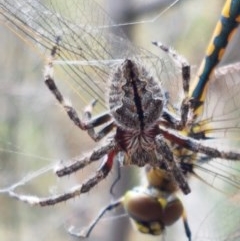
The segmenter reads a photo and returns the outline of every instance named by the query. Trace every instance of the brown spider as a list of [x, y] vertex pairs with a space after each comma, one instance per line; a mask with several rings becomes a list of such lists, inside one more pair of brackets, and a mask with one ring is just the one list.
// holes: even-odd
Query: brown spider
[[[172, 145], [176, 145], [182, 148], [186, 148], [194, 153], [200, 152], [211, 158], [221, 158], [235, 160], [240, 160], [240, 153], [228, 152], [223, 152], [213, 148], [201, 144], [195, 139], [182, 135], [179, 131], [186, 127], [191, 118], [191, 107], [195, 102], [191, 99], [185, 97], [182, 102], [180, 118], [175, 117], [167, 108], [167, 100], [158, 82], [145, 68], [138, 59], [125, 59], [113, 72], [110, 80], [109, 93], [109, 112], [103, 114], [95, 118], [91, 118], [91, 113], [96, 101], [86, 108], [83, 120], [79, 117], [76, 111], [71, 105], [63, 96], [55, 84], [53, 76], [53, 59], [58, 49], [58, 38], [57, 45], [53, 48], [49, 62], [46, 66], [44, 76], [46, 84], [67, 113], [72, 122], [82, 130], [86, 130], [91, 138], [96, 141], [100, 140], [111, 132], [115, 133], [106, 144], [102, 145], [91, 153], [90, 155], [74, 161], [67, 165], [56, 168], [56, 173], [59, 177], [70, 174], [90, 164], [95, 161], [102, 160], [102, 164], [93, 176], [81, 184], [74, 187], [66, 193], [44, 198], [20, 195], [10, 191], [10, 194], [20, 200], [28, 203], [42, 206], [51, 205], [65, 201], [88, 191], [106, 177], [111, 170], [114, 159], [118, 157], [118, 154], [124, 154], [124, 160], [123, 165], [134, 165], [142, 167], [147, 164], [154, 167], [166, 170], [172, 176], [176, 183], [185, 194], [189, 193], [190, 189], [180, 165], [178, 158], [171, 149]], [[174, 51], [158, 43], [153, 43], [158, 46], [170, 54], [171, 57], [182, 66], [183, 88], [186, 96], [188, 92], [188, 84], [190, 76], [190, 67], [186, 61]], [[106, 124], [99, 132], [95, 132], [94, 128], [102, 124]]]

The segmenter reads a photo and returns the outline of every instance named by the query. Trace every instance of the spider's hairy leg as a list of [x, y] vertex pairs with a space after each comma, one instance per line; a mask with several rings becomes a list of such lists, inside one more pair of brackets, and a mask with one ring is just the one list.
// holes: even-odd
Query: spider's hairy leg
[[107, 206], [101, 210], [97, 216], [92, 222], [90, 225], [80, 232], [74, 232], [73, 229], [75, 227], [70, 227], [68, 230], [69, 234], [73, 235], [73, 236], [81, 238], [85, 238], [89, 237], [89, 236], [94, 228], [100, 220], [105, 214], [106, 212], [111, 211], [115, 209], [121, 205], [122, 205], [122, 198], [120, 198]]
[[[56, 44], [53, 48], [45, 66], [44, 77], [45, 84], [46, 84], [49, 89], [53, 94], [65, 111], [68, 115], [72, 122], [78, 127], [83, 130], [93, 129], [93, 128], [103, 124], [111, 120], [111, 116], [109, 113], [105, 113], [96, 118], [95, 118], [88, 122], [88, 121], [81, 120], [77, 112], [73, 106], [72, 108], [71, 102], [64, 98], [64, 97], [60, 91], [55, 83], [53, 75], [54, 71], [53, 66], [53, 60], [58, 51], [59, 47], [58, 47], [60, 39], [57, 39], [57, 43]], [[107, 134], [112, 130], [113, 126], [112, 124], [109, 124], [108, 128], [106, 127], [105, 126], [105, 130], [100, 133], [96, 138], [94, 134], [93, 135], [91, 130], [89, 133], [90, 137], [94, 140], [98, 140], [102, 138], [103, 136]]]
[[113, 162], [115, 155], [115, 151], [113, 150], [109, 152], [102, 164], [95, 174], [91, 177], [85, 181], [83, 183], [72, 188], [67, 192], [63, 194], [60, 194], [43, 198], [35, 197], [36, 196], [21, 195], [16, 193], [12, 191], [9, 191], [9, 194], [13, 197], [23, 202], [25, 202], [32, 205], [47, 206], [54, 205], [58, 203], [66, 201], [82, 194], [88, 192], [96, 185], [108, 175], [112, 168]]
[[165, 141], [164, 141], [162, 136], [160, 135], [159, 135], [155, 138], [156, 142], [156, 148], [158, 153], [162, 158], [161, 162], [163, 162], [166, 167], [167, 171], [169, 171], [184, 194], [187, 194], [191, 192], [190, 188], [187, 181], [184, 176], [182, 171], [181, 171], [180, 167], [178, 167], [171, 150]]
[[59, 178], [63, 176], [68, 175], [81, 169], [95, 161], [97, 161], [102, 158], [107, 154], [112, 151], [114, 150], [115, 144], [114, 142], [110, 142], [104, 146], [102, 146], [96, 150], [93, 151], [89, 157], [80, 157], [80, 159], [76, 158], [74, 158], [74, 160], [67, 164], [63, 166], [61, 165], [55, 169], [55, 172]]
[[179, 121], [175, 121], [174, 124], [174, 128], [180, 130], [182, 130], [186, 125], [188, 121], [189, 114], [189, 110], [191, 106], [191, 100], [188, 96], [189, 90], [190, 74], [191, 70], [190, 69], [190, 65], [186, 59], [182, 56], [178, 54], [175, 50], [166, 46], [159, 42], [151, 42], [155, 45], [161, 49], [169, 55], [177, 64], [181, 66], [182, 77], [183, 83], [183, 88], [185, 97], [184, 98], [181, 105], [181, 120]]
[[181, 66], [182, 71], [183, 87], [184, 92], [187, 97], [189, 90], [190, 72], [190, 65], [186, 59], [182, 56], [178, 54], [175, 50], [164, 45], [160, 42], [151, 42], [155, 45], [161, 49], [165, 52], [170, 56], [171, 56], [174, 61]]
[[236, 152], [228, 151], [230, 152], [220, 151], [216, 148], [201, 144], [199, 141], [183, 135], [177, 134], [171, 130], [167, 129], [163, 127], [160, 127], [160, 132], [164, 137], [165, 138], [176, 144], [181, 145], [181, 147], [185, 148], [192, 151], [193, 152], [198, 153], [202, 153], [206, 155], [211, 158], [219, 158], [223, 159], [240, 161], [240, 153]]
[[[87, 130], [89, 136], [95, 141], [99, 141], [109, 133], [111, 132], [114, 127], [115, 126], [113, 122], [110, 123], [98, 132], [96, 133], [94, 129], [94, 127], [98, 125], [103, 124], [108, 121], [104, 117], [102, 121], [100, 120], [103, 118], [99, 117], [94, 118], [96, 119], [91, 119], [92, 117], [92, 110], [97, 102], [97, 100], [93, 100], [90, 105], [87, 106], [84, 111], [84, 119], [88, 125], [89, 128]], [[89, 127], [93, 126], [92, 127], [92, 128]]]
[[97, 99], [94, 99], [86, 108], [85, 106], [84, 115], [84, 120], [88, 120], [87, 121], [91, 120], [92, 116], [92, 111], [95, 106], [97, 102]]

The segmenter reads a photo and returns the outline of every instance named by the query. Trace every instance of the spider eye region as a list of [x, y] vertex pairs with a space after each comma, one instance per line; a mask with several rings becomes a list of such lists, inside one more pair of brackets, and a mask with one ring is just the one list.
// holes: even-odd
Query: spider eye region
[[164, 96], [160, 87], [158, 83], [150, 73], [146, 70], [144, 66], [133, 60], [126, 59], [115, 71], [112, 76], [110, 84], [109, 103], [110, 110], [112, 115], [115, 120], [117, 125], [124, 128], [132, 130], [139, 130], [141, 131], [150, 127], [154, 125], [161, 116], [164, 103]]

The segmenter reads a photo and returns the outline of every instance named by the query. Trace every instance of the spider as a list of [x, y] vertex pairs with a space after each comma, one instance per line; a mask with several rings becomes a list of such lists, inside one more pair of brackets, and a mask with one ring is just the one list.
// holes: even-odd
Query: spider
[[[101, 166], [92, 177], [80, 184], [74, 187], [66, 193], [43, 198], [23, 195], [19, 196], [12, 191], [11, 195], [22, 201], [32, 204], [41, 206], [52, 205], [62, 202], [89, 191], [110, 173], [114, 160], [117, 159], [119, 154], [124, 154], [124, 160], [123, 165], [134, 165], [142, 167], [148, 164], [153, 167], [163, 169], [168, 172], [184, 194], [190, 193], [190, 188], [184, 174], [179, 162], [178, 157], [171, 148], [175, 145], [187, 149], [194, 153], [201, 153], [210, 158], [221, 158], [233, 160], [240, 160], [240, 153], [219, 151], [219, 150], [202, 144], [197, 140], [188, 136], [184, 136], [181, 132], [193, 119], [192, 114], [193, 106], [197, 103], [194, 99], [187, 97], [190, 75], [190, 66], [186, 60], [175, 52], [158, 42], [153, 43], [166, 52], [182, 67], [183, 89], [185, 94], [181, 106], [180, 117], [178, 117], [167, 108], [167, 100], [166, 96], [158, 82], [147, 70], [138, 59], [126, 59], [114, 70], [110, 79], [109, 94], [109, 111], [95, 118], [92, 118], [92, 109], [96, 103], [96, 99], [86, 108], [82, 120], [79, 116], [68, 100], [63, 97], [56, 84], [53, 75], [53, 60], [59, 48], [60, 38], [57, 38], [56, 44], [53, 48], [48, 62], [45, 68], [44, 79], [47, 86], [64, 109], [73, 123], [82, 130], [86, 131], [93, 140], [100, 141], [104, 136], [109, 136], [107, 142], [103, 144], [89, 155], [74, 161], [67, 165], [56, 168], [56, 174], [60, 177], [68, 175], [81, 169], [95, 161], [102, 160]], [[95, 132], [95, 127], [106, 124], [99, 132]]]
[[[114, 160], [121, 161], [119, 156], [124, 156], [123, 165], [135, 165], [141, 167], [146, 166], [146, 173], [148, 181], [148, 187], [140, 186], [129, 191], [123, 196], [106, 207], [84, 233], [77, 234], [69, 230], [70, 233], [76, 236], [87, 237], [104, 213], [122, 204], [125, 208], [127, 213], [133, 220], [140, 232], [156, 235], [161, 234], [165, 227], [182, 217], [187, 238], [191, 241], [191, 234], [182, 203], [175, 194], [179, 187], [186, 194], [191, 192], [185, 175], [191, 172], [192, 162], [197, 161], [195, 157], [200, 152], [210, 159], [216, 157], [234, 160], [240, 160], [240, 153], [223, 152], [200, 143], [197, 139], [201, 139], [205, 135], [204, 131], [195, 133], [192, 129], [197, 125], [195, 111], [202, 104], [202, 100], [199, 96], [189, 97], [190, 66], [186, 60], [174, 51], [157, 42], [153, 43], [169, 54], [180, 68], [182, 73], [184, 95], [179, 113], [169, 108], [167, 92], [160, 87], [158, 79], [151, 75], [146, 67], [142, 64], [141, 59], [133, 58], [126, 59], [112, 71], [109, 87], [109, 111], [96, 118], [92, 118], [92, 110], [97, 102], [95, 99], [86, 109], [81, 119], [76, 111], [56, 86], [53, 74], [53, 61], [58, 51], [61, 39], [57, 37], [57, 44], [53, 48], [44, 73], [44, 79], [47, 86], [62, 106], [73, 123], [82, 130], [87, 132], [92, 139], [97, 142], [107, 136], [109, 137], [101, 146], [88, 155], [65, 166], [61, 166], [56, 169], [56, 173], [59, 177], [73, 173], [96, 161], [101, 160], [102, 164], [93, 176], [81, 184], [74, 187], [66, 193], [44, 198], [16, 194], [14, 191], [9, 191], [10, 195], [20, 200], [30, 204], [43, 206], [56, 204], [87, 192], [107, 176], [111, 169]], [[105, 125], [99, 132], [95, 132], [95, 127]], [[152, 216], [143, 210], [153, 210]], [[201, 88], [195, 87], [196, 92], [203, 92]], [[170, 205], [174, 205], [176, 209], [172, 209]], [[170, 186], [166, 185], [165, 181], [169, 182]], [[152, 184], [156, 179], [157, 185]], [[162, 215], [163, 210], [167, 216]], [[213, 54], [209, 57], [218, 56]], [[209, 79], [204, 75], [206, 81]], [[186, 129], [187, 134], [183, 135]]]

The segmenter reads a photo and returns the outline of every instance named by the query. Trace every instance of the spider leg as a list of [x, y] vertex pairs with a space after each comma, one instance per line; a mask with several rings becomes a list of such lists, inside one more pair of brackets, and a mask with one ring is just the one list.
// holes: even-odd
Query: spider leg
[[83, 182], [83, 183], [72, 188], [67, 192], [63, 194], [60, 194], [44, 198], [39, 198], [34, 196], [24, 195], [20, 195], [10, 190], [9, 193], [11, 196], [16, 198], [19, 200], [27, 203], [33, 205], [47, 206], [54, 205], [58, 203], [66, 201], [82, 194], [82, 193], [86, 193], [88, 192], [96, 185], [102, 180], [106, 177], [111, 170], [112, 167], [115, 154], [115, 153], [114, 149], [113, 151], [109, 152], [106, 159], [105, 159], [100, 167], [95, 174], [90, 178]]
[[190, 73], [190, 66], [188, 62], [183, 56], [179, 55], [176, 51], [171, 48], [168, 47], [164, 45], [160, 42], [151, 42], [155, 45], [161, 49], [169, 55], [177, 64], [181, 66], [182, 70], [183, 88], [185, 96], [187, 96], [189, 91]]
[[169, 109], [164, 108], [163, 110], [162, 117], [158, 123], [158, 125], [165, 126], [169, 128], [172, 128], [176, 130], [180, 130], [182, 128], [182, 124], [178, 124], [181, 122], [178, 117], [173, 114], [173, 113], [168, 110]]
[[122, 199], [119, 199], [110, 204], [101, 210], [98, 215], [92, 222], [88, 227], [80, 232], [77, 233], [73, 231], [73, 227], [70, 227], [68, 230], [68, 232], [72, 235], [76, 237], [83, 238], [88, 238], [94, 228], [100, 220], [104, 215], [107, 212], [115, 209], [121, 205], [122, 205]]
[[67, 175], [68, 175], [81, 169], [95, 161], [97, 161], [113, 150], [115, 146], [115, 142], [111, 142], [104, 146], [102, 146], [98, 149], [93, 151], [89, 157], [84, 157], [76, 158], [68, 164], [63, 166], [57, 167], [55, 171], [55, 172], [59, 178], [60, 177]]
[[178, 185], [183, 192], [184, 194], [188, 194], [191, 191], [189, 186], [180, 167], [178, 167], [176, 162], [174, 159], [173, 154], [171, 150], [167, 144], [163, 139], [162, 136], [158, 135], [155, 140], [156, 140], [156, 149], [158, 153], [162, 158], [160, 165], [161, 167], [162, 162], [168, 171], [171, 173], [175, 180]]
[[[168, 54], [177, 64], [181, 66], [182, 73], [183, 87], [185, 97], [184, 98], [181, 105], [181, 109], [180, 111], [181, 115], [181, 119], [179, 120], [178, 120], [171, 118], [172, 122], [174, 128], [178, 130], [182, 130], [186, 125], [188, 121], [189, 114], [189, 110], [191, 106], [192, 102], [190, 98], [188, 96], [189, 91], [190, 73], [190, 66], [188, 62], [184, 57], [180, 55], [174, 50], [166, 46], [159, 42], [153, 42], [153, 44], [160, 48]], [[170, 118], [169, 115], [168, 118]]]
[[[84, 115], [84, 121], [85, 119], [87, 123], [89, 128], [87, 130], [88, 134], [93, 140], [97, 142], [99, 141], [109, 133], [111, 132], [114, 127], [115, 126], [113, 122], [112, 122], [96, 133], [94, 129], [97, 125], [103, 124], [108, 121], [106, 117], [106, 120], [104, 117], [102, 122], [99, 121], [99, 117], [96, 118], [92, 120], [92, 110], [95, 105], [97, 101], [98, 100], [93, 100], [91, 104], [85, 108]], [[92, 125], [92, 128], [89, 127], [91, 127]], [[100, 119], [101, 121], [101, 118]]]
[[[82, 130], [87, 130], [103, 124], [111, 120], [111, 116], [108, 112], [103, 114], [98, 117], [91, 120], [89, 122], [81, 120], [76, 110], [75, 109], [67, 99], [65, 99], [55, 83], [53, 75], [54, 70], [53, 69], [53, 60], [57, 52], [59, 47], [58, 46], [60, 39], [61, 38], [57, 38], [56, 44], [53, 48], [50, 56], [45, 67], [44, 75], [44, 79], [45, 83], [49, 89], [66, 112], [73, 123]], [[106, 133], [106, 134], [110, 132], [111, 128], [113, 128], [113, 127], [110, 123], [110, 126], [106, 130], [102, 132], [102, 135]], [[90, 133], [90, 138], [91, 136], [94, 140], [94, 134], [93, 137]]]
[[112, 131], [115, 126], [114, 122], [112, 122], [106, 126], [98, 132], [97, 133], [93, 130], [95, 129], [92, 129], [88, 130], [88, 133], [94, 141], [98, 142], [99, 141], [109, 133]]
[[174, 133], [174, 132], [163, 127], [160, 127], [160, 132], [164, 137], [165, 138], [177, 144], [181, 145], [181, 147], [185, 148], [192, 151], [192, 152], [199, 153], [197, 152], [202, 153], [212, 158], [218, 158], [232, 160], [240, 160], [240, 153], [234, 152], [228, 151], [230, 152], [220, 151], [216, 148], [215, 148], [208, 146], [203, 145], [197, 140], [178, 134]]

